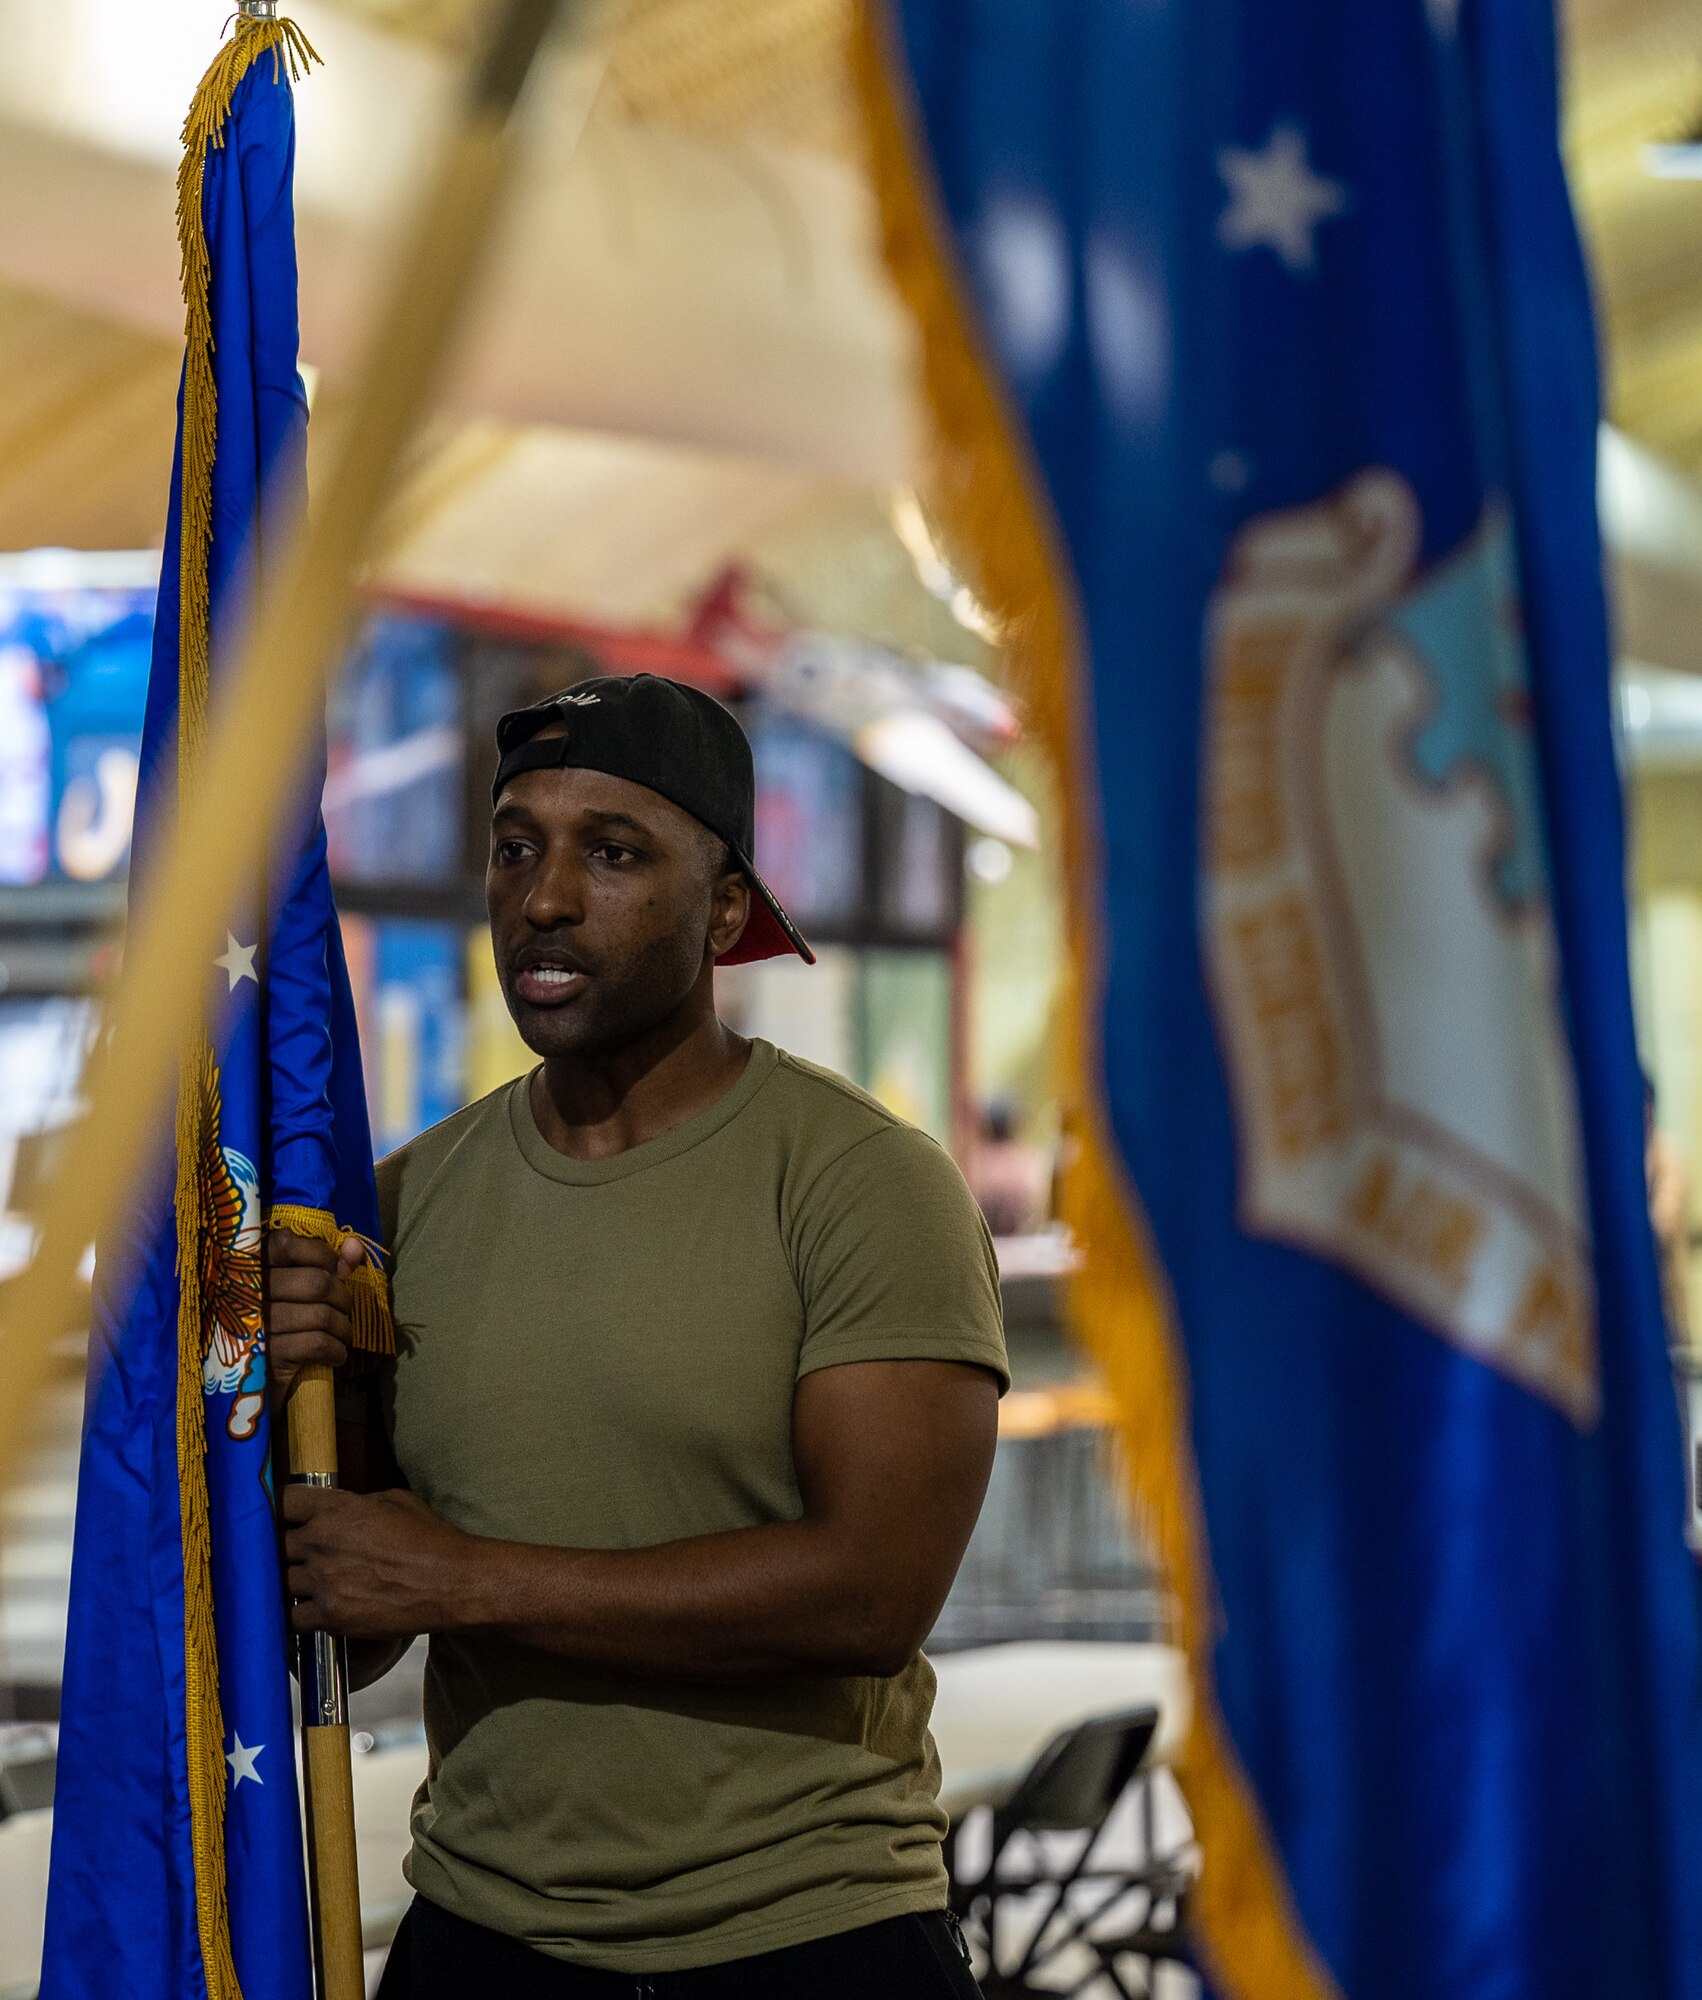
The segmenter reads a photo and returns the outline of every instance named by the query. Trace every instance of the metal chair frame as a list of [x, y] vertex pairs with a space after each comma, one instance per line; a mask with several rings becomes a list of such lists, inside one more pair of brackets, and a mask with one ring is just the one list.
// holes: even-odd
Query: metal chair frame
[[[1158, 1852], [1154, 1767], [1147, 1761], [1159, 1716], [1151, 1707], [1090, 1719], [1052, 1739], [1007, 1801], [992, 1810], [992, 1839], [986, 1870], [971, 1882], [959, 1878], [957, 1828], [947, 1844], [952, 1908], [989, 1963], [981, 1984], [988, 2000], [1027, 1994], [1082, 1993], [1103, 1980], [1121, 2000], [1148, 2000], [1152, 1967], [1162, 1961], [1191, 1965], [1185, 1941], [1186, 1899], [1196, 1871], [1191, 1841], [1163, 1855]], [[1051, 1871], [1000, 1876], [1000, 1867], [1018, 1834], [1079, 1834], [1072, 1859]], [[1115, 1806], [1138, 1786], [1142, 1859], [1137, 1866], [1098, 1864], [1102, 1837]], [[1022, 1903], [1031, 1924], [1036, 1891], [1046, 1892], [1045, 1908], [1015, 1962], [1000, 1964], [1003, 1909]], [[1094, 1961], [1073, 1986], [1035, 1986], [1032, 1975], [1055, 1970], [1071, 1949], [1088, 1951]], [[1141, 1896], [1141, 1919], [1129, 1929], [1093, 1934], [1122, 1899]], [[1140, 1988], [1130, 1986], [1129, 1960], [1147, 1962]]]

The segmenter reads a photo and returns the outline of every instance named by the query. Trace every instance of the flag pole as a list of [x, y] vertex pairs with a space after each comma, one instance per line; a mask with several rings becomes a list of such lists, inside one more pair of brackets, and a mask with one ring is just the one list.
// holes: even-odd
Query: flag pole
[[[353, 1797], [346, 1646], [326, 1631], [302, 1635], [297, 1645], [307, 1833], [308, 1876], [314, 1952], [321, 2000], [364, 2000], [364, 1961]], [[289, 1448], [293, 1479], [320, 1488], [339, 1484], [333, 1378], [330, 1368], [315, 1365], [302, 1371], [288, 1403]]]

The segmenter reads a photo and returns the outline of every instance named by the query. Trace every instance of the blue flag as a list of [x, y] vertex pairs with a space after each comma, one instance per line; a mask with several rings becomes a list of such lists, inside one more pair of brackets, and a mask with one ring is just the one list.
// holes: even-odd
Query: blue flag
[[1178, 1589], [1199, 1709], [1180, 1773], [1204, 1843], [1195, 1916], [1210, 1983], [1239, 2000], [1582, 2000], [1702, 1995], [1702, 1668], [1696, 1575], [1683, 1543], [1679, 1431], [1647, 1212], [1594, 477], [1597, 387], [1590, 301], [1558, 152], [1552, 0], [895, 0], [864, 15], [859, 66], [892, 272], [919, 321], [941, 456], [936, 496], [1002, 614], [1065, 798], [1080, 1035], [1072, 1214], [1088, 1254], [1078, 1316], [1125, 1409], [1133, 1476]]
[[[75, 1537], [42, 1993], [50, 2000], [122, 1994], [132, 2000], [311, 2000], [312, 1982], [285, 1605], [275, 1521], [263, 1317], [263, 1239], [269, 1220], [332, 1241], [343, 1224], [370, 1238], [378, 1225], [354, 1020], [317, 809], [323, 750], [295, 825], [274, 843], [267, 887], [231, 918], [224, 951], [208, 969], [203, 1020], [185, 1046], [174, 1133], [143, 1168], [128, 1240], [100, 1246]], [[312, 54], [290, 24], [241, 21], [194, 100], [180, 185], [188, 343], [145, 726], [135, 866], [144, 873], [201, 753], [208, 704], [238, 626], [295, 521], [303, 495], [307, 406], [298, 369], [291, 76]], [[382, 1284], [375, 1267], [357, 1273], [357, 1340], [382, 1341]]]

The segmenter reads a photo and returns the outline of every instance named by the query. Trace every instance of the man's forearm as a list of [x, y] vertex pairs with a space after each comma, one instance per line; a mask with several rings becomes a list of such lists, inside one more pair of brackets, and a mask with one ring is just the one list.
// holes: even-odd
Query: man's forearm
[[283, 1494], [289, 1586], [297, 1630], [331, 1630], [357, 1641], [408, 1633], [500, 1632], [583, 1665], [628, 1674], [730, 1681], [783, 1675], [895, 1675], [911, 1660], [937, 1616], [970, 1535], [991, 1464], [996, 1430], [996, 1383], [978, 1366], [911, 1362], [849, 1364], [817, 1371], [799, 1384], [794, 1411], [794, 1454], [802, 1517], [626, 1550], [561, 1548], [480, 1537], [460, 1528], [403, 1488], [368, 1495], [292, 1486]]
[[449, 1610], [450, 1629], [496, 1629], [581, 1664], [640, 1674], [728, 1680], [806, 1674], [895, 1674], [913, 1657], [938, 1610], [895, 1578], [891, 1551], [880, 1564], [847, 1549], [841, 1533], [800, 1519], [632, 1550], [566, 1550], [479, 1539], [468, 1553], [460, 1602]]

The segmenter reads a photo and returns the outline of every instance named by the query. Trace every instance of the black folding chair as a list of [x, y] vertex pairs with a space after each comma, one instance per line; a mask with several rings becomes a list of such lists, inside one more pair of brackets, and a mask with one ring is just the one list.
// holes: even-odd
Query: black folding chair
[[0, 1762], [0, 1821], [18, 1814], [50, 1807], [53, 1802], [56, 1760], [51, 1750]]
[[[1017, 1995], [1080, 1993], [1102, 1981], [1124, 2000], [1145, 2000], [1154, 1964], [1163, 1960], [1189, 1963], [1181, 1933], [1187, 1892], [1192, 1880], [1192, 1844], [1164, 1856], [1157, 1852], [1156, 1811], [1147, 1759], [1159, 1720], [1151, 1707], [1090, 1719], [1053, 1738], [1007, 1801], [992, 1810], [990, 1853], [985, 1869], [972, 1882], [960, 1879], [958, 1828], [948, 1846], [952, 1908], [988, 1963], [980, 1983], [988, 2000]], [[1134, 1865], [1101, 1855], [1101, 1838], [1117, 1802], [1137, 1783], [1141, 1786], [1141, 1851]], [[1079, 1837], [1062, 1865], [1047, 1865], [1041, 1835]], [[1041, 1857], [1039, 1865], [1015, 1866], [1011, 1849], [1021, 1836]], [[1030, 1928], [1027, 1945], [1015, 1951], [1007, 1940], [1016, 1921]]]

